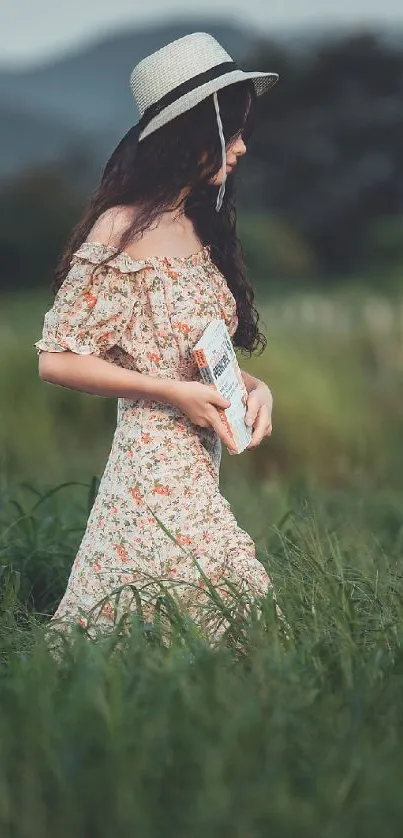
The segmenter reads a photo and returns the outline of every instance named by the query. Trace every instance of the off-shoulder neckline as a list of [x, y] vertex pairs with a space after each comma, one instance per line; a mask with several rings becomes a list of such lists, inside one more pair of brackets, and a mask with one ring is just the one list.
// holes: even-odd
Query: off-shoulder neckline
[[197, 264], [210, 256], [210, 245], [206, 244], [202, 248], [195, 252], [186, 256], [182, 256], [178, 255], [174, 256], [163, 255], [159, 256], [152, 256], [135, 259], [126, 251], [122, 251], [118, 254], [118, 248], [113, 246], [94, 241], [84, 241], [75, 252], [73, 255], [89, 255], [90, 250], [110, 252], [112, 259], [122, 260], [127, 265], [138, 271], [139, 266], [155, 262], [157, 263], [164, 262], [169, 264], [178, 262], [184, 264]]

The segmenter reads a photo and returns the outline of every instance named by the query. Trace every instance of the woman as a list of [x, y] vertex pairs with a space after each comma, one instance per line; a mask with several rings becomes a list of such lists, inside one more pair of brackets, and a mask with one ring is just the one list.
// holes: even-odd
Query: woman
[[[111, 450], [63, 598], [53, 618], [64, 625], [77, 623], [89, 630], [106, 629], [129, 610], [139, 610], [151, 622], [162, 581], [186, 612], [217, 637], [227, 622], [211, 610], [210, 581], [226, 603], [245, 592], [254, 598], [266, 594], [272, 583], [256, 557], [253, 539], [239, 527], [218, 485], [222, 443], [231, 451], [232, 443], [217, 409], [230, 403], [201, 382], [191, 350], [213, 317], [224, 317], [235, 346], [252, 352], [264, 344], [237, 234], [232, 184], [238, 160], [246, 151], [245, 141], [251, 129], [256, 99], [279, 79], [276, 73], [243, 73], [211, 35], [196, 32], [171, 43], [141, 61], [131, 73], [131, 87], [142, 118], [120, 142], [107, 163], [100, 184], [81, 220], [75, 227], [55, 272], [53, 307], [45, 314], [42, 338], [36, 342], [40, 377], [48, 382], [118, 399], [117, 423]], [[272, 397], [267, 384], [242, 371], [248, 393], [247, 420], [253, 427], [252, 448], [271, 432]]]

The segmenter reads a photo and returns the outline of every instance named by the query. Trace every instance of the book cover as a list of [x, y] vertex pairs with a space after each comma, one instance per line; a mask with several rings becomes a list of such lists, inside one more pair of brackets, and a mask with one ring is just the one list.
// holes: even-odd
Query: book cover
[[230, 407], [223, 409], [218, 408], [219, 413], [231, 436], [237, 453], [241, 453], [251, 441], [252, 435], [252, 429], [245, 424], [245, 417], [248, 393], [242, 377], [239, 365], [225, 321], [221, 319], [216, 319], [211, 321], [201, 337], [193, 348], [193, 354], [203, 381], [208, 384], [215, 386], [222, 396], [232, 401]]

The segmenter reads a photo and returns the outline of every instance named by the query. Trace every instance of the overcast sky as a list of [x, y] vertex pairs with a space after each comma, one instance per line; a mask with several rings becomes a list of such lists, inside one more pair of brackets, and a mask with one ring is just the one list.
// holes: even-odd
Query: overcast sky
[[73, 46], [77, 46], [90, 38], [128, 24], [136, 25], [180, 15], [187, 16], [208, 14], [238, 22], [246, 22], [269, 32], [281, 27], [338, 22], [343, 23], [403, 23], [403, 0], [294, 0], [149, 0], [145, 2], [138, 0], [1, 0], [0, 37], [0, 63], [24, 64], [50, 57]]

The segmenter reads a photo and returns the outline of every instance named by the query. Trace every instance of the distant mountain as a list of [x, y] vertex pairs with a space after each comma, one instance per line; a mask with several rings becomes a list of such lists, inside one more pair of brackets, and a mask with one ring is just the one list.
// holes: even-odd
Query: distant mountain
[[[135, 64], [147, 55], [173, 40], [195, 31], [209, 31], [241, 65], [257, 52], [259, 45], [270, 37], [280, 45], [296, 52], [310, 53], [320, 40], [349, 34], [346, 27], [334, 27], [331, 32], [321, 27], [291, 28], [285, 31], [275, 30], [271, 34], [264, 30], [258, 31], [214, 20], [193, 18], [187, 21], [174, 20], [164, 25], [120, 30], [93, 41], [61, 58], [21, 70], [9, 70], [0, 64], [0, 176], [14, 174], [26, 167], [68, 156], [71, 150], [86, 149], [95, 173], [99, 170], [121, 137], [138, 117], [129, 85], [130, 73]], [[399, 28], [391, 30], [386, 28], [380, 35], [398, 47], [403, 43], [403, 31]], [[268, 70], [277, 69], [272, 67], [263, 67]], [[93, 176], [89, 171], [89, 183]]]
[[76, 51], [58, 61], [49, 62], [42, 66], [18, 71], [0, 70], [0, 112], [1, 138], [0, 175], [17, 172], [21, 168], [64, 154], [71, 144], [87, 143], [92, 150], [94, 165], [98, 165], [107, 157], [126, 130], [137, 120], [138, 116], [129, 85], [130, 73], [136, 63], [168, 42], [194, 31], [209, 31], [238, 62], [252, 53], [258, 38], [258, 34], [236, 26], [204, 20], [192, 20], [187, 23], [173, 22], [168, 25], [120, 31]]
[[68, 122], [49, 114], [37, 112], [28, 108], [21, 108], [3, 101], [0, 106], [1, 142], [2, 152], [0, 160], [0, 166], [3, 173], [7, 171], [17, 171], [32, 161], [40, 163], [59, 159], [61, 149], [74, 145], [81, 145], [84, 139], [80, 131], [71, 127]]

